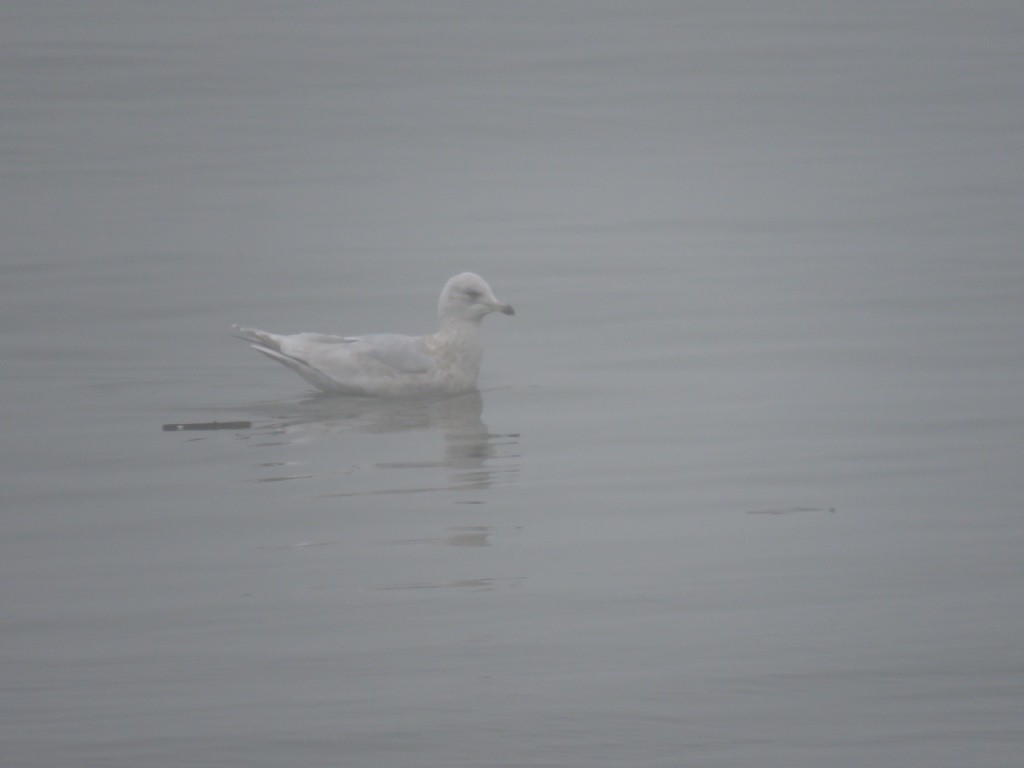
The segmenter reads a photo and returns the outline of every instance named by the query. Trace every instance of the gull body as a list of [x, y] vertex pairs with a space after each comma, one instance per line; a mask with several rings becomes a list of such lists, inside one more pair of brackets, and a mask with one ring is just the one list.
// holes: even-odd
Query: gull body
[[493, 311], [513, 316], [514, 309], [496, 298], [487, 283], [475, 273], [464, 272], [449, 279], [441, 293], [438, 306], [439, 328], [435, 333], [422, 336], [410, 336], [388, 333], [357, 336], [340, 336], [317, 333], [277, 334], [239, 326], [234, 327], [241, 337], [251, 342], [254, 349], [292, 369], [320, 390], [332, 393], [389, 397], [428, 394], [453, 394], [473, 390], [476, 386], [482, 355], [481, 320]]

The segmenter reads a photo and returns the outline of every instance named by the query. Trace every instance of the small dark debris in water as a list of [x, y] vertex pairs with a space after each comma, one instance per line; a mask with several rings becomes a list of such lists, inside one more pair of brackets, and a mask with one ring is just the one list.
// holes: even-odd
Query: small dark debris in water
[[165, 431], [200, 430], [250, 429], [253, 424], [249, 421], [215, 422], [195, 423], [180, 423], [164, 424], [162, 428]]
[[835, 507], [828, 508], [796, 507], [787, 507], [785, 508], [779, 508], [752, 510], [747, 510], [747, 514], [781, 515], [802, 512], [823, 512], [836, 513]]

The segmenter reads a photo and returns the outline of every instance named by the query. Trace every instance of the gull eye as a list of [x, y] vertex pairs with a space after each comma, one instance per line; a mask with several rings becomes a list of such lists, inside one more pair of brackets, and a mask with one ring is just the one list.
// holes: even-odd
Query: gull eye
[[473, 289], [466, 289], [464, 292], [467, 297], [472, 301], [478, 300], [482, 295], [480, 291]]

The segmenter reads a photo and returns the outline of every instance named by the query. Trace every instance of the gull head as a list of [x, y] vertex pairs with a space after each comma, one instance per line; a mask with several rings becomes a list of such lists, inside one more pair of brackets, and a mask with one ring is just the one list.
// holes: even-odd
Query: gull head
[[515, 311], [512, 306], [499, 301], [483, 278], [471, 272], [464, 272], [449, 279], [441, 294], [439, 302], [439, 317], [442, 323], [463, 320], [479, 322], [483, 317], [492, 312], [500, 312], [507, 315], [514, 315]]

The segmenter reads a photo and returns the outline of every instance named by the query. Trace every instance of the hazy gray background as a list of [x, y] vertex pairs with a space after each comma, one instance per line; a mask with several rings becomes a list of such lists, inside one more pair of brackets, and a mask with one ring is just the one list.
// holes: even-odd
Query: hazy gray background
[[[0, 349], [4, 396], [0, 402], [0, 745], [5, 766], [786, 766], [1015, 766], [1024, 752], [1024, 148], [1024, 7], [1014, 2], [432, 3], [7, 1], [0, 12]], [[306, 383], [229, 336], [234, 321], [282, 331], [431, 331], [441, 284], [463, 269], [478, 271], [519, 314], [488, 318], [482, 394], [439, 403], [382, 403], [311, 397]], [[162, 433], [165, 421], [252, 420], [247, 431]]]

